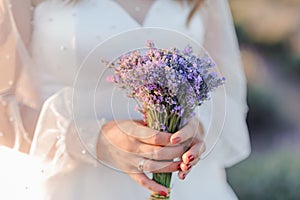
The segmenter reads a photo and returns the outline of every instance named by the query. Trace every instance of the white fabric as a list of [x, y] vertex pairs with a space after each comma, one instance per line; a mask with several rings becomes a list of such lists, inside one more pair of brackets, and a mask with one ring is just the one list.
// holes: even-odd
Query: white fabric
[[[213, 151], [204, 158], [193, 170], [185, 182], [179, 181], [175, 175], [173, 180], [172, 199], [235, 199], [236, 197], [226, 182], [226, 177], [223, 167], [232, 165], [248, 156], [250, 151], [248, 134], [245, 122], [246, 104], [245, 99], [246, 83], [241, 64], [231, 17], [226, 1], [220, 0], [211, 0], [204, 4], [201, 10], [192, 20], [188, 29], [185, 25], [185, 21], [190, 9], [186, 4], [178, 4], [171, 0], [158, 0], [154, 3], [141, 26], [120, 7], [116, 2], [109, 0], [87, 0], [74, 5], [67, 5], [58, 0], [52, 0], [40, 4], [34, 11], [33, 31], [31, 44], [32, 58], [30, 62], [34, 78], [37, 82], [38, 93], [45, 102], [40, 114], [31, 148], [30, 155], [38, 157], [45, 163], [43, 170], [44, 181], [40, 199], [58, 200], [63, 199], [77, 200], [90, 199], [146, 199], [150, 193], [133, 181], [124, 173], [113, 170], [100, 163], [95, 161], [95, 144], [102, 125], [112, 117], [105, 104], [105, 98], [96, 95], [98, 102], [95, 109], [99, 111], [96, 121], [89, 112], [81, 113], [80, 128], [73, 123], [72, 95], [73, 91], [72, 87], [78, 70], [88, 53], [100, 42], [115, 34], [131, 29], [143, 27], [160, 27], [172, 29], [186, 34], [203, 44], [217, 62], [222, 73], [227, 79], [225, 88], [227, 99], [223, 99], [224, 95], [221, 91], [216, 93], [213, 98], [217, 104], [207, 103], [200, 108], [199, 115], [208, 133], [208, 149], [213, 146], [220, 133], [220, 139]], [[89, 77], [93, 75], [93, 70], [83, 78], [89, 81]], [[218, 112], [223, 113], [227, 111], [225, 120]], [[82, 96], [91, 94], [87, 91], [81, 92]], [[116, 103], [122, 104], [122, 99], [116, 98]], [[138, 116], [133, 109], [132, 116]], [[1, 150], [1, 154], [6, 155], [6, 151]]]
[[[219, 0], [209, 0], [209, 5], [205, 11], [207, 12], [206, 29], [206, 36], [204, 42], [204, 46], [219, 66], [220, 71], [226, 78], [225, 90], [226, 94], [226, 117], [224, 122], [224, 126], [222, 130], [221, 139], [217, 144], [212, 156], [211, 154], [210, 158], [218, 157], [216, 159], [222, 165], [228, 167], [248, 156], [250, 152], [250, 146], [248, 132], [245, 120], [248, 109], [246, 102], [246, 79], [243, 71], [241, 59], [234, 28], [232, 17], [230, 13], [230, 9], [227, 1]], [[212, 124], [219, 121], [217, 120], [212, 120]]]

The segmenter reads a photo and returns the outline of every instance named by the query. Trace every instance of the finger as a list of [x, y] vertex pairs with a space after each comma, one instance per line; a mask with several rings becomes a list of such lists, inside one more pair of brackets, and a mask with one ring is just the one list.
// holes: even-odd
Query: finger
[[154, 145], [161, 146], [165, 146], [170, 144], [170, 139], [172, 135], [172, 134], [169, 133], [156, 131], [149, 128], [147, 129], [150, 129], [153, 133], [153, 130], [156, 134], [153, 135], [153, 134], [149, 137], [145, 137], [139, 138], [140, 141], [144, 143]]
[[168, 194], [168, 189], [162, 185], [161, 185], [150, 179], [143, 173], [133, 173], [129, 174], [130, 177], [142, 186], [148, 189], [149, 190], [153, 191], [153, 192], [161, 194], [161, 195]]
[[172, 135], [170, 139], [171, 144], [177, 144], [188, 140], [195, 137], [197, 134], [201, 132], [201, 130], [200, 128], [202, 127], [198, 120], [194, 118], [192, 119], [191, 119], [189, 123], [181, 129]]
[[141, 121], [136, 120], [134, 121], [122, 121], [118, 122], [118, 126], [121, 131], [130, 136], [135, 138], [140, 141], [148, 144], [164, 146], [170, 143], [170, 138], [173, 134], [163, 132], [156, 130], [150, 128], [144, 125], [145, 124]]
[[143, 167], [144, 171], [155, 173], [165, 173], [178, 171], [182, 162], [180, 161], [172, 162], [174, 161], [159, 161], [151, 160], [147, 159], [145, 162]]
[[180, 171], [179, 170], [178, 175], [179, 179], [184, 180], [185, 180], [186, 176], [189, 174], [190, 170], [188, 171], [184, 171], [186, 172]]
[[201, 140], [199, 140], [195, 142], [188, 151], [183, 154], [182, 159], [183, 163], [188, 164], [194, 165], [199, 161], [201, 154], [205, 151], [206, 147], [204, 142]]
[[185, 172], [191, 170], [192, 166], [190, 163], [186, 163], [188, 164], [181, 162], [183, 163], [180, 163], [179, 167], [180, 165], [180, 171]]
[[145, 144], [140, 144], [138, 147], [137, 153], [138, 153], [144, 157], [151, 159], [158, 160], [172, 160], [176, 158], [181, 158], [184, 152], [189, 148], [190, 142], [188, 141], [176, 146], [166, 146], [160, 147], [162, 146], [156, 146]]

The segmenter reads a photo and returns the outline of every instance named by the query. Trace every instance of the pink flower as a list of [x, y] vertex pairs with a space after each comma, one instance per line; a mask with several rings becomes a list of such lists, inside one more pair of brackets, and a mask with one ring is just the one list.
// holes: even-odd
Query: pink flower
[[107, 82], [111, 82], [114, 83], [115, 81], [114, 76], [107, 76], [106, 79]]

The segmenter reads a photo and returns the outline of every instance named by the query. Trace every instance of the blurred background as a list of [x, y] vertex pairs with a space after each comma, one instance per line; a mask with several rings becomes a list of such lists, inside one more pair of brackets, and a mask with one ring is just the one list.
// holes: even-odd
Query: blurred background
[[230, 0], [230, 4], [234, 18], [248, 82], [248, 104], [250, 109], [247, 118], [252, 146], [252, 153], [250, 157], [236, 166], [228, 169], [228, 179], [231, 185], [241, 200], [255, 199], [272, 200], [282, 199], [287, 200], [300, 199], [300, 0], [253, 0], [249, 1], [241, 0]]

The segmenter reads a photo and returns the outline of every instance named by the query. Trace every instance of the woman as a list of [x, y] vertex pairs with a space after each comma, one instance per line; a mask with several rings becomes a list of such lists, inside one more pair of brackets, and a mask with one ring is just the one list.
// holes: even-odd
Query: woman
[[[192, 173], [187, 181], [181, 182], [174, 178], [172, 199], [234, 199], [235, 197], [226, 182], [224, 167], [230, 166], [249, 155], [249, 144], [244, 116], [246, 112], [245, 95], [245, 79], [241, 68], [239, 53], [227, 4], [225, 1], [220, 0], [182, 2], [167, 0], [146, 1], [134, 0], [113, 1], [109, 0], [72, 1], [68, 3], [58, 0], [49, 1], [23, 2], [1, 0], [0, 19], [1, 32], [0, 36], [1, 52], [1, 69], [5, 66], [18, 66], [5, 69], [5, 75], [1, 75], [1, 98], [2, 102], [0, 128], [2, 136], [0, 142], [6, 145], [27, 152], [42, 159], [45, 163], [42, 172], [46, 177], [43, 187], [42, 199], [143, 199], [149, 196], [148, 189], [164, 195], [168, 192], [166, 188], [151, 181], [143, 171], [156, 172], [178, 172], [179, 179], [184, 179], [188, 173]], [[89, 121], [80, 122], [86, 128], [78, 131], [70, 110], [69, 91], [60, 89], [73, 85], [75, 77], [81, 63], [91, 50], [100, 42], [115, 34], [140, 27], [161, 27], [183, 32], [203, 44], [217, 62], [226, 78], [227, 108], [228, 112], [220, 140], [208, 158], [198, 162], [204, 150], [202, 125], [198, 119], [194, 119], [186, 126], [174, 135], [154, 131], [130, 120], [111, 120], [112, 116], [103, 114], [103, 118], [96, 124]], [[161, 165], [160, 160], [169, 160], [180, 157], [180, 161], [168, 162]], [[94, 163], [95, 159], [90, 155], [94, 155], [105, 164]], [[208, 132], [208, 126], [203, 117], [204, 129]], [[148, 153], [157, 150], [161, 153]], [[105, 102], [100, 96], [99, 101]], [[104, 109], [106, 103], [101, 103]], [[33, 23], [30, 22], [32, 13]], [[216, 131], [211, 127], [210, 132]], [[187, 143], [189, 148], [185, 151]], [[81, 137], [79, 141], [78, 132]]]

